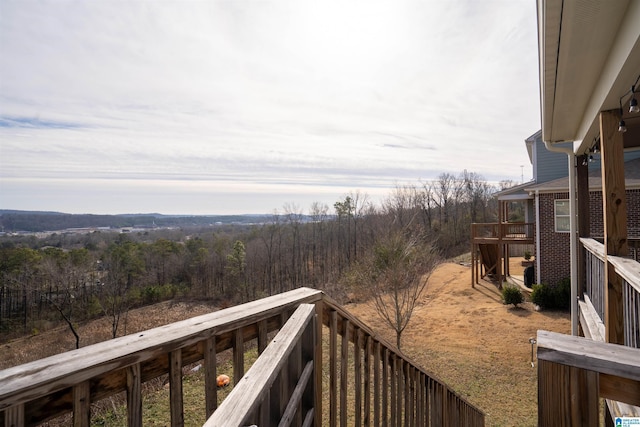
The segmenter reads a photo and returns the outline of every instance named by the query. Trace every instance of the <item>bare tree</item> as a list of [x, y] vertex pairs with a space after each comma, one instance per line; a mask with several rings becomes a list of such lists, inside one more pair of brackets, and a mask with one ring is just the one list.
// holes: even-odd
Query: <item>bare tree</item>
[[402, 333], [408, 325], [420, 296], [425, 288], [429, 276], [439, 261], [439, 257], [430, 245], [424, 243], [420, 235], [408, 235], [402, 232], [393, 232], [377, 242], [370, 257], [356, 266], [352, 271], [351, 280], [355, 280], [355, 285], [366, 289], [368, 294], [372, 295], [377, 312], [380, 316], [396, 333], [396, 345], [400, 350]]

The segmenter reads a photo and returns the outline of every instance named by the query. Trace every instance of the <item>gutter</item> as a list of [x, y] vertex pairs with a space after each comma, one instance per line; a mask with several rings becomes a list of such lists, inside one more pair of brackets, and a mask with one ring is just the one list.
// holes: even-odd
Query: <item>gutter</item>
[[570, 216], [570, 259], [571, 271], [570, 275], [571, 285], [571, 334], [578, 337], [578, 285], [577, 280], [578, 268], [577, 264], [578, 260], [578, 251], [577, 220], [576, 213], [577, 209], [576, 192], [576, 158], [572, 147], [555, 147], [549, 141], [544, 141], [545, 147], [548, 151], [567, 154], [568, 159]]

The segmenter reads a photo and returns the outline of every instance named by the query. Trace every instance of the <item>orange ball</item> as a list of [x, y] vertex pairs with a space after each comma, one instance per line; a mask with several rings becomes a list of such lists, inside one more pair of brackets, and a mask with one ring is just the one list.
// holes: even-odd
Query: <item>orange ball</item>
[[225, 387], [229, 385], [230, 381], [230, 380], [229, 376], [222, 374], [217, 377], [217, 387]]

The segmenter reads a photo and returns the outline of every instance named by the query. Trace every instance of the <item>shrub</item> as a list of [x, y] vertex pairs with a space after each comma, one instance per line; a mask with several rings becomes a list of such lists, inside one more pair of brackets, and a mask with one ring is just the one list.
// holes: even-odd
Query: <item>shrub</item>
[[524, 298], [522, 292], [518, 287], [510, 285], [505, 285], [502, 290], [502, 297], [505, 304], [513, 304], [516, 308], [520, 303], [524, 302]]
[[564, 310], [569, 310], [571, 305], [571, 282], [570, 278], [565, 278], [559, 282], [556, 286], [555, 291], [555, 296], [556, 308]]
[[524, 258], [527, 262], [528, 261], [530, 260], [532, 256], [531, 252], [527, 250], [528, 251], [524, 251]]
[[553, 309], [568, 310], [570, 307], [570, 295], [571, 291], [570, 278], [565, 278], [556, 285], [552, 286], [545, 284], [541, 284], [533, 285], [531, 297], [533, 303], [545, 309]]

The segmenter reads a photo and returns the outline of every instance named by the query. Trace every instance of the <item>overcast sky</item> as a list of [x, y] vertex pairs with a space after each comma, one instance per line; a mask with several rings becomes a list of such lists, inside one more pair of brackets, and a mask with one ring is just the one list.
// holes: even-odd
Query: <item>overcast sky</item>
[[130, 213], [153, 212], [175, 214], [271, 213], [289, 203], [306, 212], [314, 200], [330, 206], [349, 192], [361, 191], [377, 201], [394, 187], [437, 178], [442, 173], [477, 172], [490, 181], [531, 179], [531, 167], [523, 141], [540, 128], [535, 0], [351, 0], [63, 1], [1, 0], [0, 9], [0, 208], [78, 213]]

